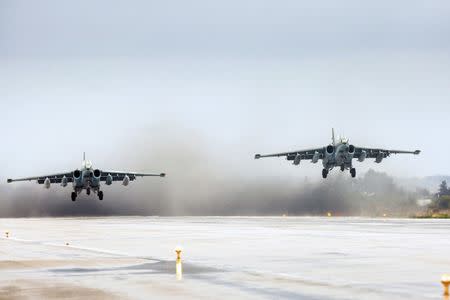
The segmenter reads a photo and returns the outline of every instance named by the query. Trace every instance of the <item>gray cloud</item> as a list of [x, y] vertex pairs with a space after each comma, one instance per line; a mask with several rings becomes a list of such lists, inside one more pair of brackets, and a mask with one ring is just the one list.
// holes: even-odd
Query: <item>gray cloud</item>
[[306, 1], [228, 1], [221, 3], [205, 1], [133, 1], [129, 2], [89, 1], [63, 2], [46, 0], [35, 3], [24, 1], [2, 1], [0, 9], [0, 56], [13, 57], [63, 58], [120, 57], [186, 57], [203, 58], [207, 57], [260, 58], [301, 58], [306, 55], [323, 56], [363, 52], [384, 51], [388, 49], [425, 51], [449, 49], [449, 41], [443, 37], [450, 36], [450, 6], [447, 1], [434, 1], [432, 7], [424, 7], [421, 2], [401, 1], [378, 1], [374, 3], [362, 3], [358, 1], [326, 1], [321, 3]]

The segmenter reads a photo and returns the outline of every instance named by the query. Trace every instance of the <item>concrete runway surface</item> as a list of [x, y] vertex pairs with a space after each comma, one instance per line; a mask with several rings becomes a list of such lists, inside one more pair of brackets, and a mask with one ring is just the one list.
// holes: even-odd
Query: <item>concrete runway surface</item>
[[[106, 218], [68, 218], [0, 219], [0, 299], [263, 299], [443, 299], [440, 278], [443, 273], [450, 273], [450, 220], [371, 219], [359, 218], [269, 217], [185, 217], [169, 218], [147, 217], [110, 217]], [[177, 280], [175, 274], [175, 249], [177, 245], [183, 248], [183, 279]], [[9, 231], [9, 239], [4, 235]]]

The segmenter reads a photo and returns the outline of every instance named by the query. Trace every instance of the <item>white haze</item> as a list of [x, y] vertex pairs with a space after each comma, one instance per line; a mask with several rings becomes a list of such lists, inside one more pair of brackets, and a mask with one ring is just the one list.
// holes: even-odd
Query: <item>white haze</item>
[[[38, 187], [21, 184], [6, 186], [6, 178], [45, 174], [75, 169], [79, 166], [83, 150], [98, 168], [169, 172], [168, 182], [150, 179], [136, 184], [136, 190], [148, 188], [180, 205], [182, 198], [191, 199], [199, 195], [206, 199], [221, 191], [222, 179], [256, 189], [273, 184], [278, 193], [295, 193], [284, 185], [296, 187], [299, 181], [320, 179], [321, 167], [307, 162], [296, 168], [281, 159], [255, 161], [252, 156], [258, 152], [273, 152], [321, 146], [330, 142], [332, 126], [356, 145], [406, 149], [422, 149], [420, 157], [404, 156], [391, 157], [379, 165], [369, 162], [357, 165], [358, 173], [363, 174], [371, 168], [398, 177], [417, 177], [449, 173], [450, 158], [445, 151], [450, 147], [448, 127], [450, 84], [450, 6], [449, 1], [435, 1], [431, 4], [420, 1], [335, 2], [285, 1], [229, 1], [222, 3], [203, 1], [128, 1], [124, 2], [90, 1], [65, 2], [46, 0], [33, 3], [18, 0], [0, 2], [0, 126], [2, 133], [0, 152], [0, 188], [8, 198], [19, 192], [21, 200]], [[118, 187], [106, 192], [131, 199], [135, 189], [122, 189]], [[161, 211], [177, 212], [173, 206], [162, 206]], [[171, 189], [172, 177], [183, 190]], [[57, 199], [66, 197], [66, 191], [56, 191]], [[38, 189], [35, 198], [48, 195]]]

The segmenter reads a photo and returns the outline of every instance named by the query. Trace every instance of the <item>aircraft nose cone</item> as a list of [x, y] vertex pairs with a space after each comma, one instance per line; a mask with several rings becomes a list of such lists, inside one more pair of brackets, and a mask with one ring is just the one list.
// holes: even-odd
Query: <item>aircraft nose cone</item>
[[340, 153], [344, 153], [348, 151], [348, 147], [346, 145], [342, 144], [341, 146], [340, 144], [339, 151]]
[[344, 145], [341, 145], [339, 152], [342, 153], [347, 153], [349, 152], [349, 148], [348, 145], [342, 144]]

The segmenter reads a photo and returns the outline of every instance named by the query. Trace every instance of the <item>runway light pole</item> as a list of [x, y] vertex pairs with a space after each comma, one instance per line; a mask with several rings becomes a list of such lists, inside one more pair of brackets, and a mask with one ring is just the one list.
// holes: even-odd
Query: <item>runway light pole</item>
[[449, 292], [450, 279], [450, 275], [446, 274], [444, 274], [441, 279], [441, 283], [443, 284], [444, 288], [444, 296], [448, 296], [450, 295]]
[[176, 247], [175, 251], [177, 255], [176, 262], [176, 276], [177, 280], [181, 280], [182, 278], [182, 265], [181, 254], [182, 250], [181, 247]]

